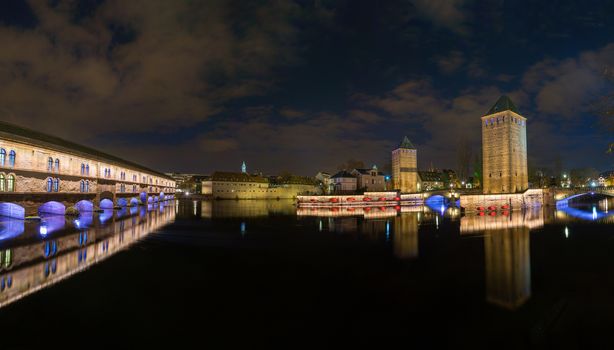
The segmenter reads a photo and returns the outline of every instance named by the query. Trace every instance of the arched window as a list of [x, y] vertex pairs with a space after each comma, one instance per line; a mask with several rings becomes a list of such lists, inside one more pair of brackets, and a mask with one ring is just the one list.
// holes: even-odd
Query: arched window
[[60, 160], [56, 158], [55, 163], [55, 171], [58, 172], [60, 171]]
[[132, 193], [133, 191], [133, 193], [136, 192], [136, 185], [133, 185]]
[[11, 150], [9, 154], [9, 165], [10, 167], [14, 167], [15, 165], [16, 156], [16, 152], [13, 150]]
[[89, 192], [89, 180], [86, 180], [85, 183], [85, 192]]
[[86, 169], [85, 174], [88, 175], [89, 175], [89, 166], [90, 165], [86, 164]]
[[82, 163], [81, 166], [81, 175], [84, 175], [85, 173], [85, 164]]
[[53, 183], [53, 191], [55, 192], [59, 192], [59, 189], [60, 183], [58, 178], [54, 178]]
[[80, 192], [86, 192], [84, 191], [85, 189], [85, 185], [83, 180], [81, 180], [80, 183]]
[[6, 178], [4, 174], [0, 174], [0, 192], [5, 192], [6, 190]]
[[8, 175], [7, 180], [7, 191], [10, 192], [14, 192], [15, 190], [15, 176], [11, 174], [12, 175]]
[[48, 159], [48, 170], [49, 172], [53, 171], [53, 159], [54, 158], [50, 157]]
[[5, 166], [6, 155], [6, 151], [3, 147], [1, 150], [0, 148], [0, 166]]
[[53, 186], [53, 182], [52, 178], [48, 178], [47, 181], [46, 188], [47, 192], [52, 192]]

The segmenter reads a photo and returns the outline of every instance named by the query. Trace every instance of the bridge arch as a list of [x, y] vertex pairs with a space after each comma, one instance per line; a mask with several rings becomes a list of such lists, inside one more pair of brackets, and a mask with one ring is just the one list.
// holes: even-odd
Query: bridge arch
[[117, 199], [117, 205], [121, 207], [126, 207], [128, 204], [128, 202], [126, 198], [121, 198]]
[[133, 206], [138, 206], [139, 202], [139, 200], [135, 197], [134, 197], [130, 199], [130, 205]]
[[113, 201], [105, 198], [100, 201], [100, 208], [103, 209], [113, 209], [114, 207]]
[[612, 194], [605, 192], [592, 191], [588, 191], [588, 192], [577, 193], [556, 201], [556, 207], [558, 208], [565, 207], [569, 205], [569, 201], [575, 199], [589, 195], [594, 196], [592, 195], [597, 195], [610, 197], [614, 197]]
[[93, 204], [91, 201], [85, 200], [80, 200], [82, 201], [78, 201], [75, 205], [75, 207], [79, 212], [80, 213], [93, 212]]
[[66, 208], [65, 205], [59, 202], [55, 201], [48, 201], [50, 202], [43, 203], [38, 209], [39, 214], [65, 215]]
[[21, 206], [14, 203], [6, 202], [0, 202], [0, 216], [2, 216], [15, 219], [19, 219], [23, 220], [25, 217], [25, 211], [24, 207]]
[[108, 199], [112, 201], [114, 200], [114, 194], [112, 192], [108, 191], [104, 191], [100, 193], [100, 200], [102, 201], [104, 199]]

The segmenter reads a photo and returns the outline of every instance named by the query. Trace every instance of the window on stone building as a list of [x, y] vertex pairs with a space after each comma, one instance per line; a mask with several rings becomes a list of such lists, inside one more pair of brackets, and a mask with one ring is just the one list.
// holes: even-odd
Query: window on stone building
[[4, 166], [5, 165], [6, 155], [6, 150], [3, 148], [1, 148], [0, 151], [0, 166]]
[[50, 173], [53, 169], [53, 159], [54, 158], [50, 157], [48, 159], [48, 170]]
[[85, 183], [85, 192], [89, 192], [89, 180], [86, 180]]
[[16, 152], [13, 150], [11, 150], [9, 154], [9, 166], [14, 167], [15, 165], [16, 156]]
[[58, 172], [60, 171], [60, 160], [56, 158], [55, 161], [55, 171]]
[[89, 175], [89, 166], [90, 165], [86, 164], [86, 170], [85, 171], [86, 175]]
[[5, 192], [6, 190], [6, 183], [5, 181], [6, 179], [4, 174], [0, 174], [0, 192]]
[[54, 178], [53, 183], [53, 191], [55, 192], [59, 192], [59, 189], [60, 183], [58, 178]]
[[15, 190], [15, 176], [11, 174], [12, 175], [8, 175], [7, 180], [7, 191], [10, 192], [14, 192]]
[[83, 180], [81, 180], [80, 183], [80, 192], [84, 192], [84, 189], [85, 185]]
[[53, 186], [53, 182], [52, 178], [48, 178], [47, 180], [46, 187], [47, 192], [52, 192]]
[[85, 164], [82, 163], [81, 166], [81, 175], [84, 175], [85, 173]]

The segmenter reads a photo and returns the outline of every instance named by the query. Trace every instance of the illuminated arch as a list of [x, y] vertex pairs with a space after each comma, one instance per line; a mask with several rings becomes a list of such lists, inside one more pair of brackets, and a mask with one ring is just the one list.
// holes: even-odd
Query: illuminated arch
[[50, 201], [41, 205], [38, 210], [39, 214], [50, 214], [61, 215], [65, 215], [65, 205], [59, 202], [55, 201]]

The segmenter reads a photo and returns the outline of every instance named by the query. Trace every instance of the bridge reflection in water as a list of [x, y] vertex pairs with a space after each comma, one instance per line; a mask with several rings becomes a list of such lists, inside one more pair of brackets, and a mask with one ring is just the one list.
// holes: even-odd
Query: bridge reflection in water
[[171, 202], [121, 211], [106, 211], [98, 215], [89, 212], [73, 220], [60, 216], [45, 216], [39, 223], [0, 217], [0, 308], [5, 306], [39, 290], [53, 285], [102, 261], [133, 244], [157, 229], [173, 221], [176, 213], [175, 204]]
[[342, 208], [334, 210], [330, 208], [297, 208], [297, 216], [312, 216], [329, 219], [328, 225], [323, 225], [320, 220], [320, 230], [323, 226], [329, 226], [329, 231], [342, 232], [362, 232], [369, 221], [383, 222], [381, 232], [387, 232], [389, 223], [393, 225], [392, 240], [393, 254], [400, 259], [416, 259], [419, 255], [419, 233], [422, 226], [435, 225], [437, 229], [443, 220], [454, 222], [460, 218], [459, 232], [462, 237], [482, 237], [484, 245], [485, 291], [487, 302], [509, 310], [513, 310], [523, 305], [531, 296], [530, 232], [549, 223], [555, 224], [588, 220], [610, 221], [614, 218], [612, 211], [606, 211], [612, 205], [607, 202], [598, 202], [597, 215], [594, 207], [588, 210], [568, 207], [555, 211], [545, 208], [540, 208], [491, 216], [471, 214], [461, 217], [458, 208], [450, 207], [443, 203], [438, 203], [422, 206], [395, 208], [372, 208], [366, 212], [359, 208]]

